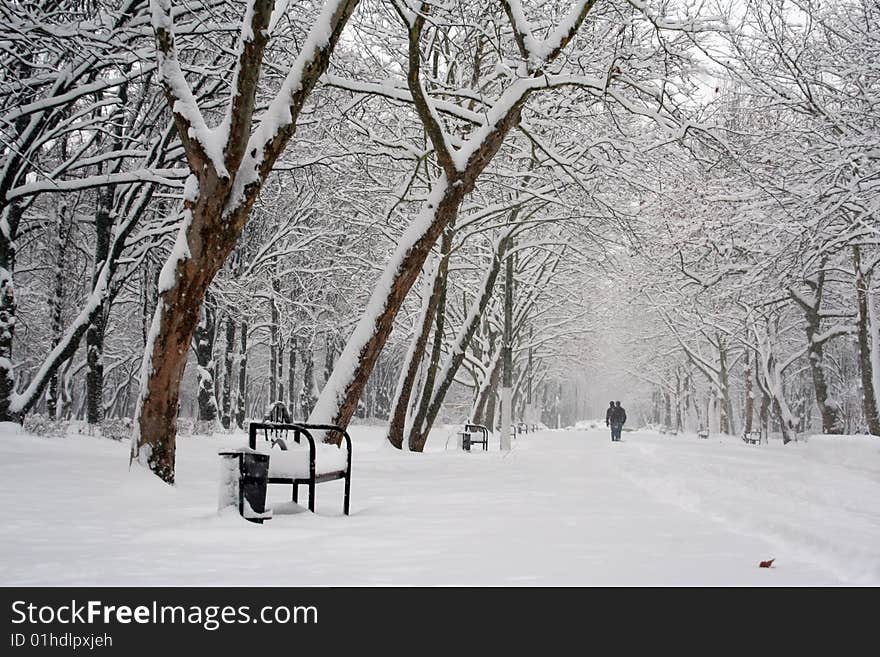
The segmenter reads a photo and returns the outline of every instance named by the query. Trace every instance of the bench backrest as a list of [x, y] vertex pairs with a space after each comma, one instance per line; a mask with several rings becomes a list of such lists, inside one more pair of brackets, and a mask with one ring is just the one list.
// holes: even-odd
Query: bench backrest
[[270, 449], [277, 444], [283, 449], [287, 449], [290, 445], [289, 438], [296, 444], [300, 444], [302, 439], [305, 438], [309, 448], [311, 466], [314, 468], [316, 453], [316, 443], [311, 431], [321, 431], [327, 433], [337, 433], [342, 436], [347, 450], [347, 469], [350, 470], [352, 445], [350, 436], [346, 430], [341, 427], [334, 425], [299, 423], [281, 423], [263, 422], [261, 423], [251, 423], [249, 427], [249, 447], [257, 451]]
[[476, 438], [472, 438], [472, 441], [477, 440], [484, 440], [488, 441], [488, 428], [482, 425], [479, 425], [467, 423], [464, 426], [464, 431], [472, 434], [477, 433], [481, 435]]

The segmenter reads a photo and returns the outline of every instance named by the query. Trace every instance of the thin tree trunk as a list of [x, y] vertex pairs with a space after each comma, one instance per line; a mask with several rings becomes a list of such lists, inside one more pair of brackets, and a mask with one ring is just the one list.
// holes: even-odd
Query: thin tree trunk
[[229, 429], [232, 423], [231, 408], [232, 399], [234, 364], [235, 356], [234, 352], [235, 346], [235, 320], [231, 313], [230, 313], [226, 320], [225, 329], [224, 370], [224, 384], [222, 394], [222, 414], [221, 419], [222, 425], [225, 429]]
[[[60, 342], [63, 330], [63, 319], [62, 315], [66, 274], [64, 267], [68, 239], [66, 223], [67, 206], [63, 199], [59, 204], [56, 212], [57, 222], [53, 237], [52, 256], [54, 260], [54, 270], [52, 290], [48, 302], [50, 313], [51, 349], [54, 349]], [[58, 418], [61, 390], [60, 372], [57, 368], [49, 380], [47, 398], [47, 413], [49, 418], [54, 419]]]
[[210, 294], [206, 294], [206, 298], [201, 310], [201, 319], [195, 330], [194, 339], [196, 356], [198, 365], [198, 421], [204, 423], [215, 423], [218, 415], [215, 393], [215, 386], [216, 370], [213, 355], [216, 338], [216, 306]]
[[490, 404], [490, 399], [494, 396], [500, 376], [502, 364], [502, 352], [498, 348], [491, 357], [485, 381], [478, 391], [473, 410], [472, 415], [474, 423], [486, 426], [492, 431], [491, 420], [486, 416], [492, 416], [489, 410]]
[[304, 340], [302, 344], [300, 356], [303, 366], [303, 379], [300, 394], [300, 409], [301, 417], [309, 417], [316, 401], [316, 385], [314, 371], [314, 356], [310, 343]]
[[400, 382], [389, 423], [388, 440], [396, 449], [402, 449], [406, 423], [413, 391], [438, 307], [442, 289], [441, 278], [446, 278], [443, 270], [447, 265], [448, 259], [443, 255], [437, 265], [426, 279], [425, 286], [430, 285], [431, 290], [421, 316], [421, 325], [414, 337], [413, 343], [402, 368]]
[[240, 325], [239, 348], [238, 394], [236, 400], [235, 421], [238, 429], [243, 430], [245, 426], [247, 403], [247, 360], [248, 338], [248, 325], [246, 321], [242, 321]]
[[754, 376], [752, 366], [752, 351], [747, 348], [745, 353], [744, 376], [744, 389], [745, 393], [744, 406], [744, 433], [748, 433], [752, 431], [754, 411], [753, 380]]
[[278, 382], [278, 363], [280, 359], [279, 348], [279, 312], [276, 299], [279, 289], [280, 284], [277, 278], [272, 278], [269, 302], [270, 308], [270, 322], [269, 326], [270, 338], [269, 379], [269, 396], [267, 408], [270, 408], [275, 401], [279, 399], [277, 392]]
[[332, 335], [328, 334], [325, 337], [324, 368], [323, 372], [324, 376], [324, 384], [328, 381], [332, 373], [335, 357], [335, 343]]
[[[104, 386], [104, 341], [107, 317], [107, 309], [105, 301], [87, 328], [86, 335], [86, 360], [87, 364], [86, 381], [86, 407], [87, 423], [91, 425], [100, 424], [104, 418], [103, 390]], [[100, 271], [109, 254], [111, 234], [113, 222], [110, 212], [113, 195], [112, 190], [105, 190], [99, 196], [98, 207], [95, 214], [95, 225], [96, 241], [92, 283], [93, 287], [97, 284]]]
[[855, 273], [855, 282], [858, 312], [857, 317], [857, 337], [859, 348], [858, 356], [860, 369], [863, 398], [863, 411], [865, 416], [868, 432], [873, 435], [880, 435], [880, 410], [877, 398], [879, 391], [875, 389], [875, 380], [880, 377], [874, 369], [879, 358], [872, 354], [872, 349], [877, 349], [878, 340], [872, 335], [872, 331], [880, 332], [880, 326], [872, 326], [872, 318], [870, 292], [870, 276], [863, 270], [861, 251], [858, 246], [853, 246], [853, 258]]
[[825, 340], [821, 338], [821, 311], [825, 279], [824, 258], [821, 262], [819, 272], [814, 280], [809, 282], [812, 292], [808, 297], [792, 289], [790, 291], [790, 296], [802, 310], [805, 321], [804, 325], [807, 348], [807, 359], [810, 369], [816, 403], [822, 419], [822, 434], [841, 434], [844, 430], [844, 423], [840, 406], [835, 400], [829, 399], [827, 378], [825, 370], [824, 347]]
[[734, 434], [735, 432], [731, 391], [730, 393], [729, 375], [727, 362], [728, 356], [728, 349], [723, 339], [720, 335], [718, 338], [719, 360], [719, 378], [721, 399], [720, 418], [720, 432], [726, 434]]
[[[488, 306], [501, 265], [502, 260], [510, 245], [509, 233], [498, 241], [492, 254], [493, 263], [483, 280], [479, 293], [457, 334], [436, 386], [432, 385], [434, 376], [430, 376], [431, 386], [426, 385], [423, 392], [422, 408], [413, 423], [409, 438], [409, 443], [411, 451], [423, 451], [430, 430], [439, 413], [446, 395], [454, 380], [459, 368], [463, 362], [471, 341], [479, 325], [480, 319]], [[438, 312], [438, 318], [444, 307], [444, 300], [441, 296]], [[440, 347], [435, 334], [435, 348], [439, 355]]]
[[296, 414], [296, 393], [295, 380], [297, 356], [297, 341], [295, 336], [290, 337], [289, 352], [288, 377], [288, 407], [292, 416]]

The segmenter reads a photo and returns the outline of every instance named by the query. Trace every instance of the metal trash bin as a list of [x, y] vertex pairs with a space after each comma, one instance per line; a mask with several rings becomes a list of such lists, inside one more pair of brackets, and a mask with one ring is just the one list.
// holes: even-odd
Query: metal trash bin
[[222, 459], [219, 500], [219, 511], [231, 505], [237, 506], [240, 515], [251, 522], [260, 523], [272, 517], [271, 510], [266, 509], [265, 504], [268, 481], [269, 455], [246, 448], [219, 452]]

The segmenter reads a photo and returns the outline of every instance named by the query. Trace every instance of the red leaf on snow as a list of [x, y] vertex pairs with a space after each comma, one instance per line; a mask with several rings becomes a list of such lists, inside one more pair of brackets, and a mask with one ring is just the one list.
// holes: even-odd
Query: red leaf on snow
[[770, 568], [775, 560], [775, 558], [773, 558], [765, 561], [761, 561], [759, 565], [760, 568]]

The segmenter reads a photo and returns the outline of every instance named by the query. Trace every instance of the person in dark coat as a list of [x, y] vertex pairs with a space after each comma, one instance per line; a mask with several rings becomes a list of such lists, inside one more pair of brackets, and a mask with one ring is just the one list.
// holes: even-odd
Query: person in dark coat
[[611, 416], [615, 407], [614, 405], [614, 401], [611, 401], [609, 407], [606, 411], [606, 427], [610, 426], [610, 424]]
[[621, 441], [621, 436], [622, 428], [625, 423], [627, 418], [625, 410], [621, 405], [621, 401], [616, 401], [611, 409], [609, 409], [609, 415], [612, 437], [612, 441]]

